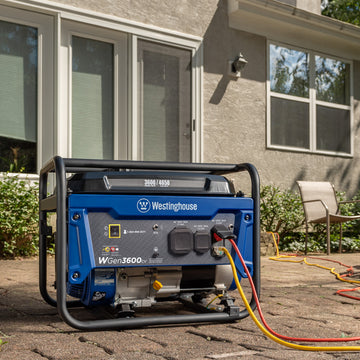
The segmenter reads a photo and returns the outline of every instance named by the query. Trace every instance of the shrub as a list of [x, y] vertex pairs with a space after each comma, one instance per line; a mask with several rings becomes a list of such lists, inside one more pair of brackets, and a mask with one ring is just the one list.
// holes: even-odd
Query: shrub
[[35, 255], [38, 250], [38, 189], [36, 184], [31, 184], [27, 181], [19, 179], [18, 176], [12, 176], [5, 174], [3, 180], [0, 181], [0, 256], [5, 257], [28, 256]]
[[[296, 252], [305, 250], [305, 243], [304, 212], [300, 195], [287, 190], [282, 190], [278, 187], [272, 185], [268, 185], [261, 188], [261, 230], [265, 231], [278, 232], [280, 236], [279, 250], [284, 251]], [[345, 251], [360, 251], [360, 220], [343, 223], [343, 232], [342, 249]], [[314, 224], [308, 236], [308, 252], [326, 252], [326, 224]], [[340, 205], [341, 214], [350, 216], [360, 214], [360, 202], [355, 203], [348, 203]], [[339, 246], [339, 224], [333, 224], [330, 229], [331, 239], [331, 252], [337, 251]], [[346, 194], [343, 192], [337, 192], [338, 201], [346, 200]], [[360, 192], [352, 200], [360, 200]]]
[[262, 231], [273, 232], [279, 233], [281, 238], [301, 228], [304, 224], [304, 216], [302, 202], [299, 194], [294, 193], [289, 190], [282, 190], [278, 187], [273, 185], [266, 185], [261, 188], [260, 195], [261, 199], [260, 206], [261, 228]]

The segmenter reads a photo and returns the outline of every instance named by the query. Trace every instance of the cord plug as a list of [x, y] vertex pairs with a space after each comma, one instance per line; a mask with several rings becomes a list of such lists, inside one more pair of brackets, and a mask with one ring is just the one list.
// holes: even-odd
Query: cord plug
[[225, 225], [221, 224], [215, 224], [211, 230], [213, 241], [214, 239], [216, 243], [217, 242], [227, 239], [231, 239], [235, 240], [236, 239], [236, 235], [228, 229]]

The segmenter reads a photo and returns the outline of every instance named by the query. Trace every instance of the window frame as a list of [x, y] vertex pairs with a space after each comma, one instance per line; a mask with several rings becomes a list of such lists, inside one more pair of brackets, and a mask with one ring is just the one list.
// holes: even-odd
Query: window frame
[[[354, 136], [353, 129], [354, 117], [353, 94], [353, 61], [329, 54], [325, 54], [311, 49], [307, 49], [292, 45], [271, 40], [267, 40], [267, 78], [266, 91], [267, 95], [266, 124], [267, 128], [266, 143], [268, 149], [281, 150], [306, 153], [327, 155], [341, 157], [353, 157], [354, 153]], [[284, 94], [271, 91], [270, 76], [271, 67], [270, 58], [270, 45], [278, 46], [307, 53], [309, 57], [309, 97], [307, 98]], [[309, 148], [302, 148], [291, 146], [271, 144], [271, 97], [300, 102], [309, 103]], [[316, 99], [315, 75], [316, 70], [315, 57], [319, 56], [349, 64], [350, 68], [349, 81], [349, 105], [332, 103]], [[349, 110], [350, 132], [350, 153], [323, 150], [318, 150], [316, 141], [317, 135], [317, 126], [316, 109], [318, 105], [336, 109]]]
[[[113, 123], [114, 134], [113, 141], [113, 159], [117, 160], [124, 157], [124, 152], [127, 156], [127, 128], [128, 124], [127, 117], [127, 105], [128, 101], [127, 97], [128, 79], [126, 71], [127, 67], [127, 38], [126, 34], [105, 29], [99, 29], [87, 24], [81, 24], [66, 20], [62, 22], [61, 31], [61, 56], [59, 73], [65, 75], [59, 79], [59, 83], [61, 94], [59, 98], [60, 103], [58, 124], [63, 128], [58, 132], [67, 134], [65, 138], [59, 139], [62, 151], [66, 153], [65, 157], [72, 157], [72, 37], [75, 36], [109, 43], [113, 45], [114, 55], [114, 90], [113, 97], [114, 102]], [[125, 84], [124, 88], [120, 87], [121, 82]]]
[[[143, 79], [143, 69], [141, 69], [142, 60], [142, 56], [139, 57], [138, 46], [139, 40], [148, 43], [144, 47], [151, 46], [151, 44], [168, 47], [160, 50], [168, 55], [172, 55], [172, 50], [177, 49], [189, 51], [193, 60], [194, 52], [190, 49], [179, 46], [175, 46], [172, 44], [155, 41], [137, 36], [133, 37], [133, 45], [136, 50], [136, 59], [134, 56], [133, 66], [134, 74], [136, 71], [137, 81], [132, 85], [136, 88], [134, 94], [136, 98], [134, 106], [137, 106], [137, 117], [132, 118], [132, 122], [136, 122], [137, 132], [134, 132], [132, 137], [133, 141], [133, 145], [132, 149], [134, 158], [143, 161], [144, 155], [144, 131], [143, 100], [142, 96], [139, 97], [140, 90]], [[189, 132], [190, 130], [190, 156], [192, 160], [197, 155], [193, 151], [195, 140], [195, 131], [192, 130], [194, 117], [192, 111], [193, 106], [192, 101], [192, 92], [190, 88], [190, 106], [191, 115]], [[194, 83], [192, 78], [193, 74], [191, 71], [190, 77], [191, 75], [190, 84]], [[180, 103], [179, 111], [181, 111], [182, 107]]]
[[[71, 145], [72, 141], [71, 130], [72, 93], [71, 91], [72, 53], [71, 40], [72, 36], [88, 38], [114, 44], [114, 159], [122, 159], [141, 160], [141, 120], [138, 107], [138, 97], [137, 50], [138, 39], [191, 51], [192, 60], [191, 83], [191, 162], [202, 162], [202, 108], [201, 104], [202, 98], [201, 90], [202, 68], [202, 42], [195, 40], [184, 40], [180, 37], [172, 34], [159, 36], [158, 32], [141, 31], [137, 28], [129, 29], [117, 29], [105, 27], [99, 28], [94, 25], [61, 18], [60, 22], [61, 34], [61, 44], [59, 64], [59, 73], [68, 75], [59, 78], [59, 102], [58, 131], [59, 153], [66, 157], [71, 157]], [[125, 89], [120, 86], [121, 82], [127, 83]], [[133, 29], [134, 33], [128, 32]], [[123, 38], [119, 42], [119, 37]]]
[[[53, 16], [44, 13], [40, 13], [12, 8], [4, 5], [0, 5], [0, 20], [31, 27], [37, 28], [38, 33], [37, 76], [37, 135], [36, 146], [37, 150], [36, 163], [37, 173], [39, 173], [43, 163], [48, 160], [48, 155], [55, 153], [54, 128], [54, 68], [54, 51], [55, 47], [53, 43], [54, 35], [54, 23]], [[20, 173], [18, 177], [36, 180], [38, 178], [37, 174]], [[47, 133], [49, 136], [42, 136]]]

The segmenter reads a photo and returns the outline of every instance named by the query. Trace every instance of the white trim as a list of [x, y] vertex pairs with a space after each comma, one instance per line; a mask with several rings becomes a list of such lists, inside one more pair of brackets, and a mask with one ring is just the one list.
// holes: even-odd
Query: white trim
[[308, 98], [303, 97], [299, 96], [289, 95], [269, 90], [270, 91], [270, 95], [274, 97], [284, 99], [289, 100], [306, 103], [310, 103], [310, 97]]
[[128, 148], [127, 144], [128, 140], [128, 113], [127, 109], [128, 101], [128, 86], [129, 88], [128, 79], [128, 37], [125, 33], [114, 45], [114, 159], [128, 159]]
[[54, 21], [54, 56], [54, 107], [53, 111], [54, 115], [54, 141], [53, 154], [61, 154], [59, 147], [60, 142], [59, 133], [59, 121], [61, 113], [60, 112], [61, 107], [60, 104], [59, 95], [61, 92], [60, 85], [61, 81], [61, 77], [59, 69], [60, 60], [61, 52], [61, 20], [59, 15], [56, 15]]
[[269, 145], [268, 144], [267, 149], [277, 150], [289, 152], [305, 153], [313, 155], [326, 155], [335, 157], [352, 158], [353, 156], [352, 154], [337, 152], [332, 152], [320, 150], [314, 151], [304, 148], [299, 148], [287, 146], [275, 145]]
[[354, 72], [354, 68], [353, 63], [351, 63], [350, 68], [350, 106], [351, 110], [350, 111], [350, 122], [351, 140], [350, 139], [351, 154], [354, 155], [354, 148], [355, 136], [353, 135], [355, 123], [355, 116], [354, 97], [354, 78], [355, 80]]
[[[203, 85], [202, 81], [203, 77], [203, 43], [199, 47], [193, 50], [192, 72], [193, 80], [193, 90], [192, 105], [192, 125], [191, 123], [192, 131], [192, 161], [197, 162], [203, 162], [203, 95]], [[195, 129], [194, 126], [193, 121], [195, 121]]]
[[310, 151], [316, 151], [316, 147], [317, 131], [316, 121], [317, 117], [316, 108], [316, 84], [315, 80], [316, 76], [315, 61], [315, 56], [313, 52], [308, 52], [309, 56], [309, 65], [308, 63], [309, 69], [309, 141]]
[[137, 52], [137, 36], [132, 34], [131, 37], [131, 68], [129, 69], [131, 74], [131, 81], [129, 85], [130, 86], [132, 98], [131, 99], [131, 117], [127, 120], [130, 124], [129, 129], [130, 127], [129, 135], [131, 152], [130, 153], [131, 159], [136, 160], [141, 160], [140, 153], [141, 155], [140, 148], [141, 142], [139, 138], [139, 128], [140, 130], [139, 121], [140, 117], [139, 115], [138, 96], [137, 92], [139, 84], [138, 73], [139, 73], [138, 69]]
[[[266, 111], [267, 119], [267, 135], [266, 137], [268, 149], [274, 149], [298, 152], [304, 152], [314, 154], [319, 154], [346, 157], [353, 157], [354, 151], [354, 135], [353, 131], [354, 117], [353, 84], [354, 79], [353, 74], [353, 61], [315, 51], [294, 46], [276, 41], [267, 40], [267, 68], [268, 72], [267, 81], [267, 107]], [[270, 45], [280, 46], [305, 52], [309, 55], [309, 98], [284, 94], [271, 91], [270, 86]], [[281, 145], [271, 144], [271, 97], [301, 102], [309, 104], [309, 149]], [[324, 57], [349, 64], [350, 68], [350, 93], [349, 95], [350, 105], [332, 103], [316, 99], [315, 76], [315, 56]], [[350, 114], [350, 153], [331, 151], [317, 150], [317, 144], [316, 123], [317, 119], [316, 110], [317, 105], [335, 109], [348, 110]]]

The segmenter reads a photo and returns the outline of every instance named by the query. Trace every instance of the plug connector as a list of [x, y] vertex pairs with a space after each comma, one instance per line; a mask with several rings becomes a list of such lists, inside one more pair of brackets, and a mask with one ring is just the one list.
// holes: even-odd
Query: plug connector
[[212, 236], [214, 242], [218, 242], [227, 239], [231, 239], [235, 240], [236, 239], [236, 235], [228, 229], [225, 225], [221, 224], [217, 224], [213, 226], [211, 230]]

